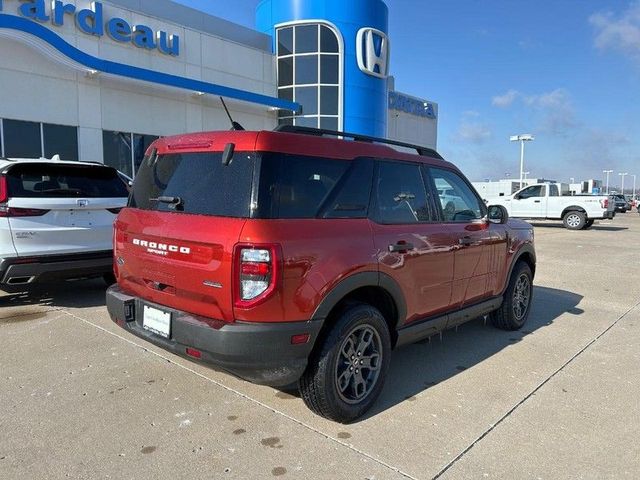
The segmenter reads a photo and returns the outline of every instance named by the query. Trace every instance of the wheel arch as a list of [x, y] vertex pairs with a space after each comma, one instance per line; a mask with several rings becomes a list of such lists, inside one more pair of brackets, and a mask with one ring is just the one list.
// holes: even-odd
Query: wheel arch
[[322, 338], [335, 323], [340, 312], [351, 304], [356, 303], [366, 303], [378, 309], [386, 320], [392, 340], [392, 347], [397, 343], [397, 329], [406, 318], [407, 314], [406, 302], [401, 288], [396, 281], [386, 274], [379, 272], [362, 272], [350, 276], [342, 280], [327, 293], [319, 304], [311, 318], [312, 321], [322, 321], [323, 325], [318, 338]]
[[586, 211], [583, 207], [576, 205], [571, 205], [573, 206], [566, 207], [563, 211], [560, 218], [564, 219], [565, 215], [569, 213], [570, 212], [577, 211], [583, 213], [588, 216], [588, 215]]
[[531, 244], [527, 244], [522, 246], [519, 251], [515, 254], [510, 266], [507, 276], [505, 280], [505, 285], [501, 293], [503, 296], [508, 287], [511, 277], [516, 266], [518, 262], [522, 261], [528, 265], [531, 270], [532, 274], [532, 278], [535, 278], [536, 268], [536, 254], [534, 249]]

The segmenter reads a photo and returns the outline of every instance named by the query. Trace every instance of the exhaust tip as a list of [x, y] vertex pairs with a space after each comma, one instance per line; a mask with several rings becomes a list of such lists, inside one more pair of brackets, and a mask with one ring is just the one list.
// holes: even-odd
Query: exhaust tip
[[6, 283], [9, 285], [23, 285], [31, 283], [34, 279], [36, 277], [10, 277]]

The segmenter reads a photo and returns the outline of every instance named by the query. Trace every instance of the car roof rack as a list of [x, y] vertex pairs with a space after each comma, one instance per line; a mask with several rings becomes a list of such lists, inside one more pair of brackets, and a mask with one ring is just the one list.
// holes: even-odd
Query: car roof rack
[[444, 158], [434, 149], [398, 141], [363, 135], [330, 130], [290, 125], [280, 125], [273, 130], [276, 132], [303, 134], [317, 136], [332, 136], [337, 137], [350, 138], [356, 141], [371, 143], [376, 143], [397, 146], [414, 150], [421, 156], [425, 156], [440, 159]]

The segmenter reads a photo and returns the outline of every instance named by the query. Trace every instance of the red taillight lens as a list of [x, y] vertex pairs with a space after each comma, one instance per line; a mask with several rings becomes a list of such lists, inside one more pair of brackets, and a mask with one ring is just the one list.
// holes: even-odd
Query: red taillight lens
[[279, 280], [280, 260], [280, 247], [276, 245], [239, 245], [234, 249], [235, 269], [235, 286], [234, 291], [236, 307], [247, 308], [253, 306], [263, 301], [273, 293]]
[[201, 351], [198, 350], [193, 348], [186, 348], [186, 354], [191, 357], [194, 358], [199, 359], [203, 356], [202, 355]]
[[119, 208], [115, 208], [107, 209], [109, 212], [116, 215], [120, 213], [123, 209], [123, 207]]
[[602, 201], [601, 199], [601, 204], [602, 208], [603, 208], [607, 209], [609, 206], [609, 199], [603, 199]]
[[270, 263], [259, 263], [241, 262], [241, 275], [260, 276], [265, 277], [269, 275], [271, 270]]
[[51, 210], [36, 209], [20, 208], [8, 207], [5, 205], [0, 205], [0, 217], [38, 217], [46, 214]]
[[8, 199], [8, 187], [7, 180], [6, 176], [0, 176], [0, 203], [5, 203]]

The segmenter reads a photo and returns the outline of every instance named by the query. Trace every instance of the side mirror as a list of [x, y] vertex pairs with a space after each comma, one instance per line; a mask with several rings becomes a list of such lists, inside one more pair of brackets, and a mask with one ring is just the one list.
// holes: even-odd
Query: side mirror
[[505, 224], [508, 222], [509, 216], [507, 209], [501, 205], [492, 205], [488, 207], [488, 222], [496, 224]]

